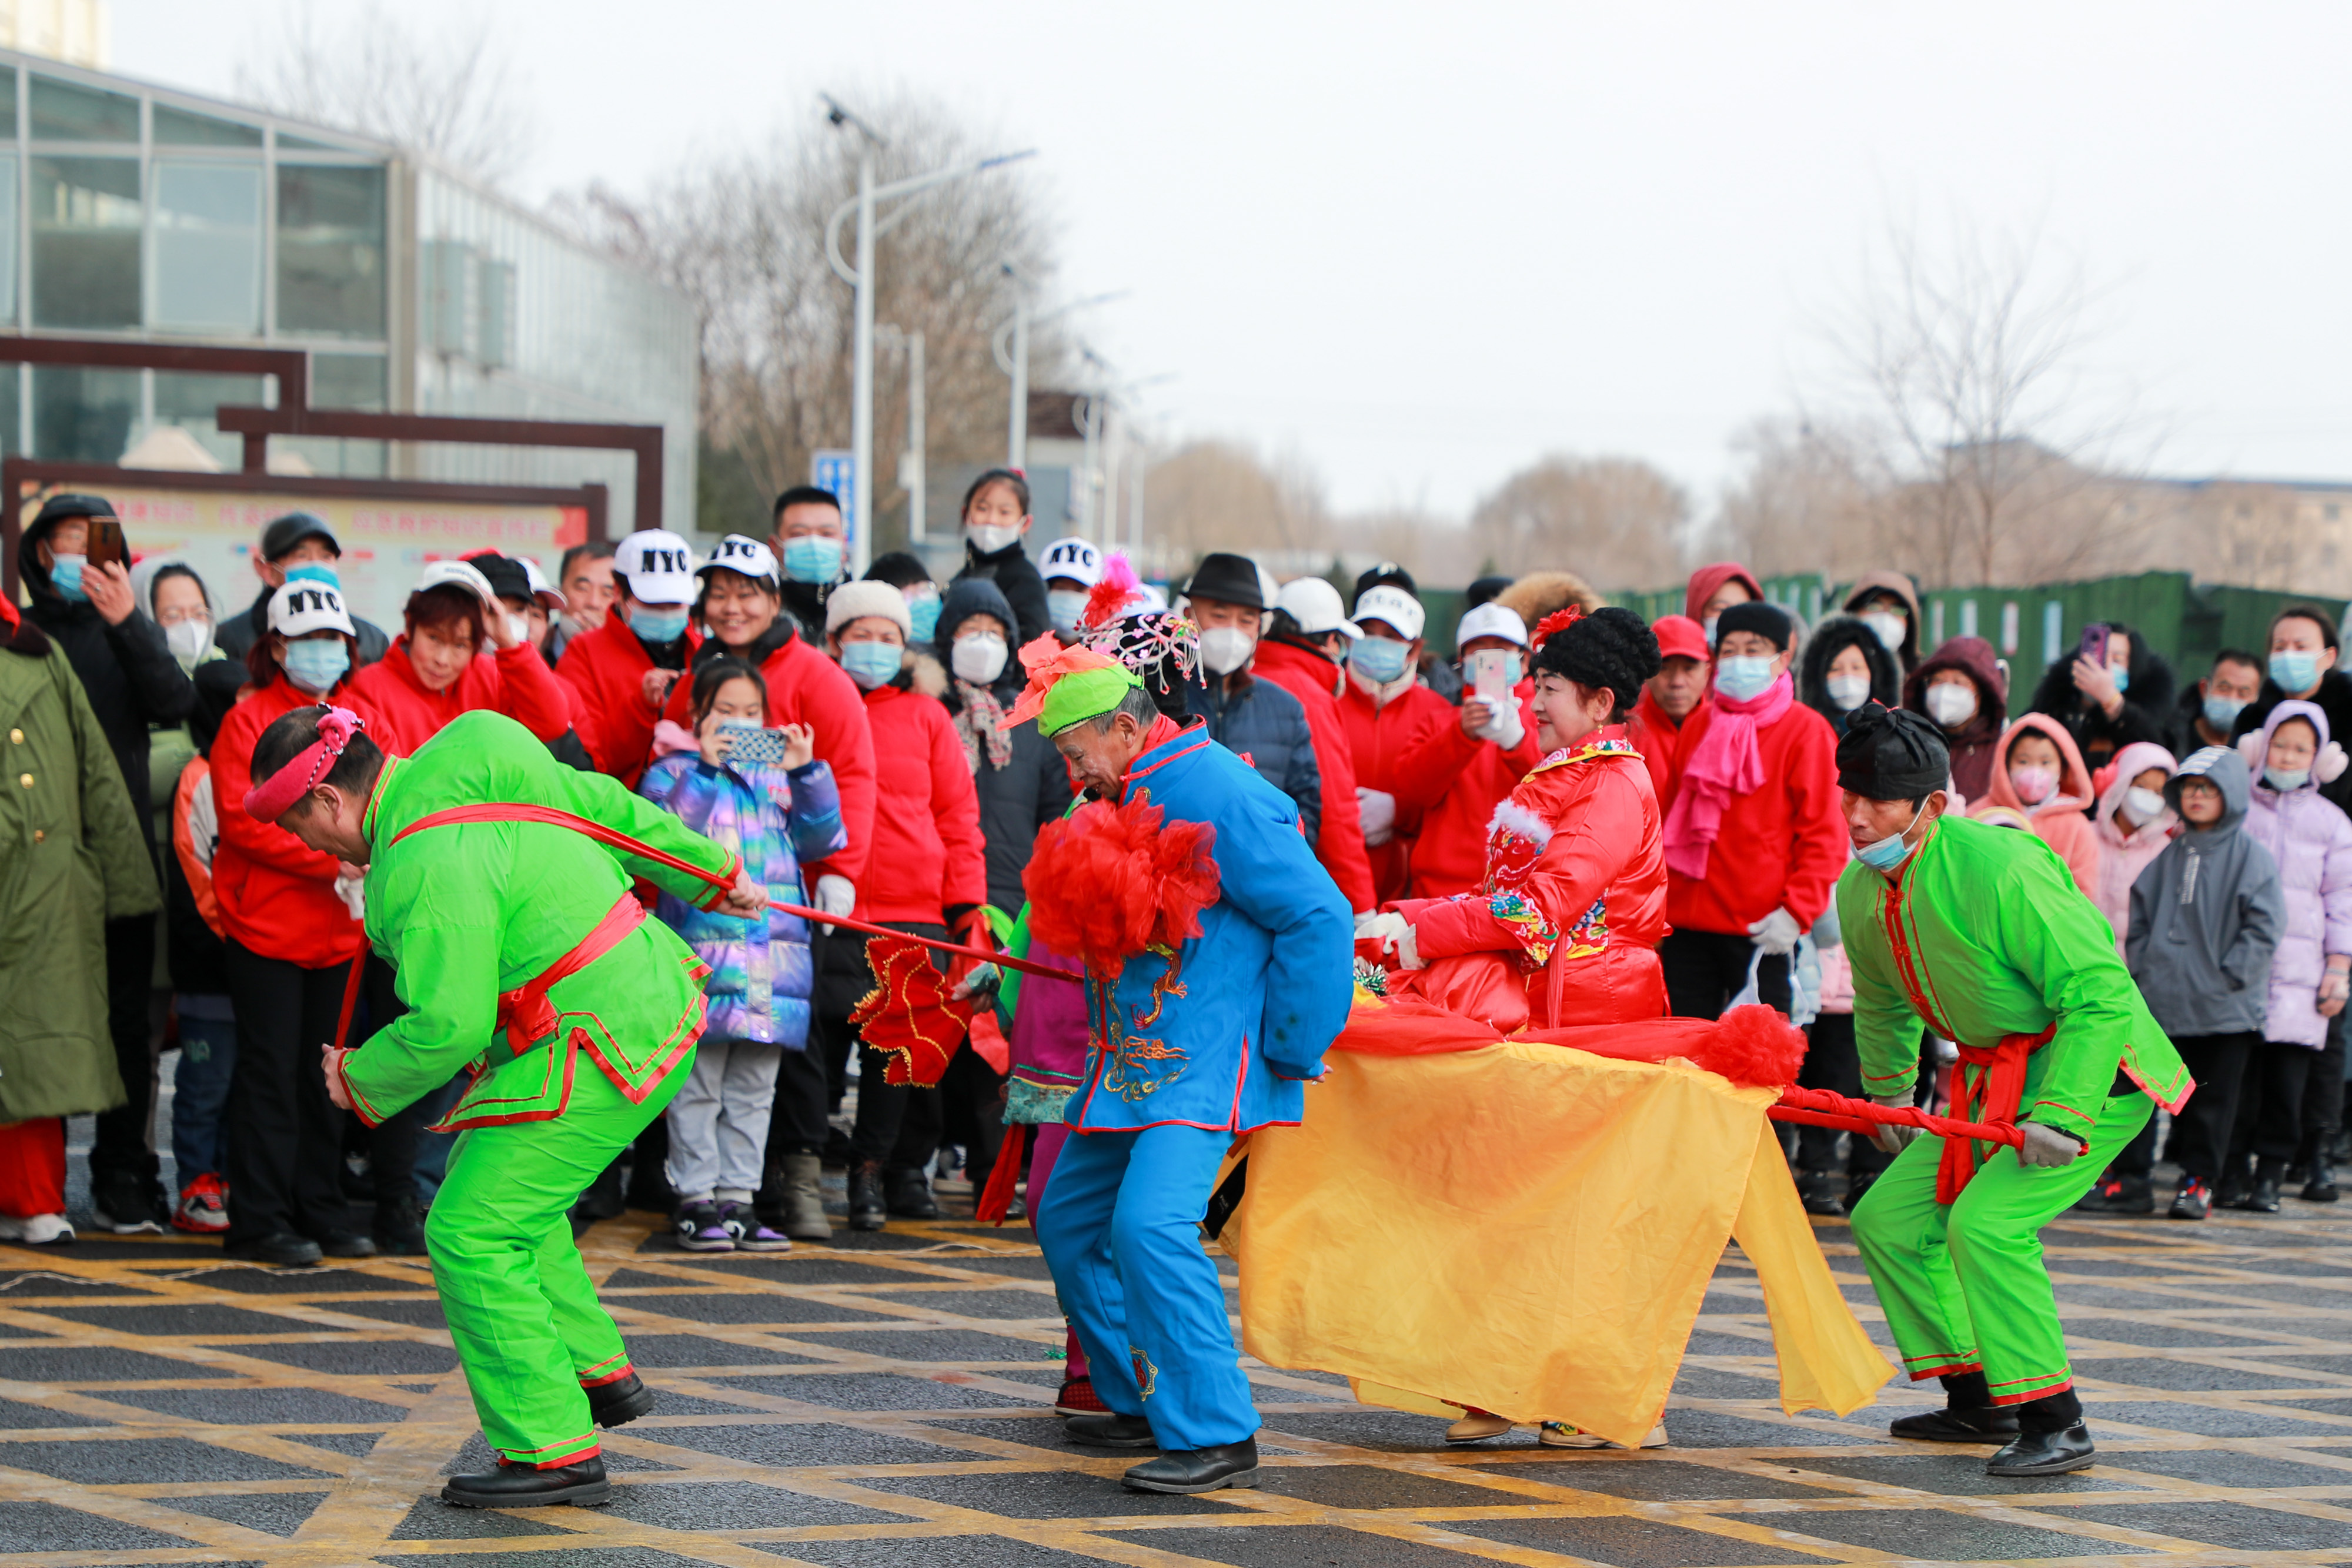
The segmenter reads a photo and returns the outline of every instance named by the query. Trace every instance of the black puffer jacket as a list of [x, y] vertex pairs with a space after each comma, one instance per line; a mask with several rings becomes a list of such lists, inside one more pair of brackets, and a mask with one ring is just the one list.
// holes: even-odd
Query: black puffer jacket
[[1303, 705], [1288, 692], [1244, 670], [1227, 677], [1192, 683], [1186, 688], [1189, 712], [1206, 720], [1211, 737], [1250, 761], [1262, 777], [1297, 804], [1303, 831], [1311, 845], [1319, 832], [1321, 808], [1320, 773]]
[[1848, 647], [1859, 648], [1867, 663], [1871, 679], [1870, 698], [1891, 708], [1901, 705], [1904, 673], [1895, 654], [1885, 646], [1872, 629], [1853, 615], [1837, 614], [1824, 618], [1808, 636], [1799, 669], [1798, 698], [1827, 720], [1842, 738], [1852, 710], [1841, 710], [1830, 700], [1826, 681], [1831, 664]]
[[[232, 661], [242, 662], [250, 647], [268, 631], [268, 605], [276, 590], [265, 587], [248, 611], [231, 617], [215, 628], [215, 645]], [[352, 617], [358, 647], [356, 661], [362, 667], [380, 661], [388, 651], [390, 639], [381, 627], [358, 616]]]
[[982, 555], [967, 540], [965, 544], [967, 561], [952, 581], [957, 584], [977, 580], [992, 581], [1018, 619], [1016, 649], [1045, 632], [1051, 627], [1044, 580], [1024, 549], [1025, 539], [1016, 539], [1014, 543], [992, 554]]
[[2128, 680], [2120, 708], [2113, 718], [2086, 698], [2074, 684], [2072, 671], [2075, 656], [2071, 651], [2052, 663], [2026, 711], [2049, 715], [2065, 727], [2075, 740], [2085, 766], [2095, 772], [2125, 746], [2137, 741], [2164, 746], [2169, 737], [2176, 691], [2174, 674], [2166, 660], [2150, 651], [2144, 638], [2123, 622], [2099, 623], [2130, 639], [2131, 655], [2127, 667]]
[[54, 521], [27, 529], [20, 543], [18, 567], [32, 601], [25, 614], [62, 649], [80, 682], [138, 810], [142, 835], [152, 846], [152, 819], [145, 805], [151, 799], [149, 725], [177, 725], [188, 717], [196, 704], [195, 688], [170, 650], [162, 628], [143, 612], [135, 609], [120, 625], [110, 625], [91, 603], [66, 601], [54, 587], [36, 547], [57, 526]]
[[[1010, 757], [1002, 768], [992, 766], [982, 744], [974, 774], [983, 839], [990, 903], [1010, 914], [1018, 914], [1026, 897], [1022, 880], [1040, 828], [1062, 816], [1073, 798], [1068, 770], [1057, 749], [1040, 734], [1034, 717], [1005, 733], [1011, 743]], [[948, 689], [940, 698], [951, 716], [961, 717], [971, 688], [952, 673], [951, 632], [971, 615], [983, 614], [997, 620], [1010, 640], [1015, 630], [1015, 616], [993, 581], [966, 578], [952, 583], [943, 597], [939, 623], [938, 661], [948, 673]], [[988, 693], [1008, 714], [1017, 702], [1026, 679], [1010, 646], [1005, 665]]]

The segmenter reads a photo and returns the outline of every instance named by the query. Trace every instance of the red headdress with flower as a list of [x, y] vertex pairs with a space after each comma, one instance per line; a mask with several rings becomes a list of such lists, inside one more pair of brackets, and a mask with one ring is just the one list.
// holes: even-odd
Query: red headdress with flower
[[1573, 603], [1543, 618], [1534, 629], [1530, 642], [1530, 653], [1539, 653], [1553, 635], [1564, 632], [1584, 618], [1585, 612], [1580, 604]]

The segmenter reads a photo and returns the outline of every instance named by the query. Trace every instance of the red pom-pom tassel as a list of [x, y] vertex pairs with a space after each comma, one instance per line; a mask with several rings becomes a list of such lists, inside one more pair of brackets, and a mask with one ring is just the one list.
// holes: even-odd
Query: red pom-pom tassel
[[1128, 958], [1154, 947], [1171, 950], [1201, 933], [1200, 915], [1220, 897], [1220, 878], [1213, 858], [1214, 828], [1206, 823], [1164, 821], [1165, 812], [1138, 797], [1118, 807], [1098, 800], [1041, 831], [1023, 881], [1030, 902], [1031, 932], [1041, 944], [1078, 957], [1098, 980], [1115, 977]]

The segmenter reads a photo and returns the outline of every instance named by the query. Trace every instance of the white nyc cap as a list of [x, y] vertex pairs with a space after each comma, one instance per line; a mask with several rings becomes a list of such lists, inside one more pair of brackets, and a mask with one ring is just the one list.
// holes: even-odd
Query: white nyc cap
[[615, 553], [614, 570], [624, 578], [629, 593], [639, 601], [651, 604], [687, 605], [696, 599], [695, 561], [691, 549], [684, 538], [670, 531], [656, 529], [634, 533], [622, 541]]

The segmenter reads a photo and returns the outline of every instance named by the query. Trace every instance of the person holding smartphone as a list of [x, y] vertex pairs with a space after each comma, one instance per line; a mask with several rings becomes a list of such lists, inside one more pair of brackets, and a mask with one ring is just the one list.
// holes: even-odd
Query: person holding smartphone
[[2072, 737], [2086, 768], [2095, 771], [2106, 766], [2124, 747], [2137, 743], [2165, 744], [2175, 701], [2175, 679], [2169, 664], [2148, 648], [2144, 638], [2124, 623], [2110, 622], [2086, 627], [2073, 655], [2053, 662], [2027, 710], [2054, 717]]
[[[20, 541], [17, 569], [31, 595], [25, 615], [61, 649], [80, 682], [140, 813], [141, 841], [152, 855], [150, 725], [178, 725], [195, 708], [196, 688], [178, 661], [162, 627], [138, 605], [122, 528], [110, 502], [92, 495], [65, 494], [46, 500]], [[101, 1228], [121, 1234], [161, 1229], [170, 1216], [152, 1136], [159, 1040], [151, 1030], [149, 998], [155, 962], [156, 924], [151, 914], [109, 921], [106, 930], [109, 1029], [127, 1098], [121, 1107], [100, 1113], [89, 1157], [93, 1208]]]

